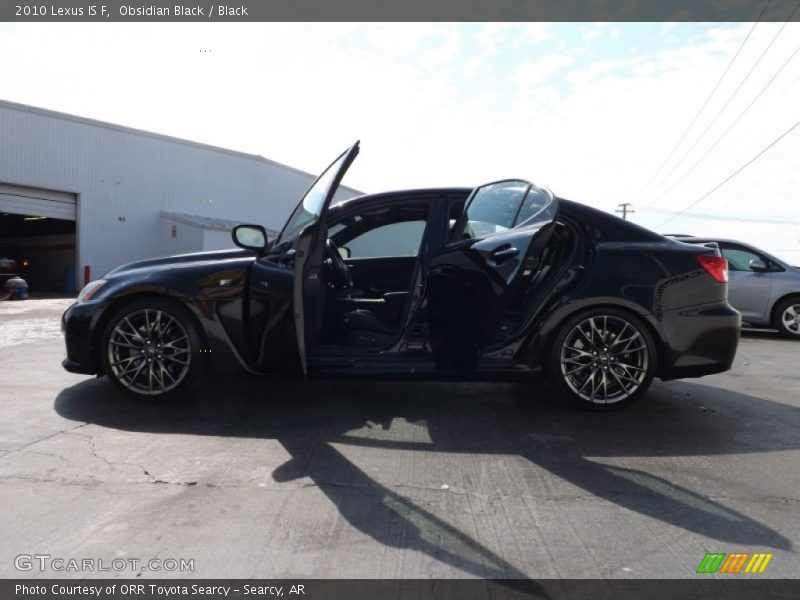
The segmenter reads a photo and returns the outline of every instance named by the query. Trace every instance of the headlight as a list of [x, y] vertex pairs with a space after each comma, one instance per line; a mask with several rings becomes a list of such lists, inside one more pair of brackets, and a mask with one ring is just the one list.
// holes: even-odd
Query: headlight
[[77, 298], [77, 302], [82, 302], [90, 300], [107, 282], [107, 281], [103, 279], [99, 279], [89, 283], [82, 289]]

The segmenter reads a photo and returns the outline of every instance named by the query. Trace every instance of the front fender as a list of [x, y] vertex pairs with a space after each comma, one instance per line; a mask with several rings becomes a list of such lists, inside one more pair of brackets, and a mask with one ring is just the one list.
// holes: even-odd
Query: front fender
[[135, 299], [151, 296], [170, 299], [188, 310], [205, 346], [203, 350], [214, 354], [214, 365], [224, 368], [234, 366], [247, 367], [242, 323], [243, 297], [247, 282], [247, 270], [252, 260], [226, 260], [209, 263], [183, 263], [155, 268], [135, 269], [119, 273], [109, 278], [98, 297], [86, 304], [95, 306], [89, 327], [91, 331], [88, 341], [91, 347], [92, 365], [97, 370], [101, 369], [98, 352], [102, 333], [112, 315], [123, 305]]

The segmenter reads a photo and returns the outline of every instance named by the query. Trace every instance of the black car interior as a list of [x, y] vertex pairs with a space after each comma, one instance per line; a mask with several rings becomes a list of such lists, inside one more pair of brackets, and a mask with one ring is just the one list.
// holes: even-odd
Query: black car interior
[[[431, 209], [431, 204], [417, 200], [402, 204], [395, 203], [344, 216], [329, 224], [325, 264], [329, 289], [319, 344], [315, 349], [318, 354], [335, 353], [341, 346], [367, 353], [379, 351], [391, 344], [399, 334], [412, 300], [413, 286], [420, 280], [421, 259], [420, 254]], [[490, 343], [497, 343], [519, 328], [534, 304], [538, 303], [549, 288], [546, 281], [553, 279], [574, 249], [575, 238], [572, 228], [563, 223], [555, 223], [538, 265], [528, 264], [531, 275], [522, 277], [518, 292], [504, 312]], [[455, 198], [446, 208], [448, 237], [464, 209], [465, 199]], [[427, 338], [424, 306], [416, 311], [414, 324], [421, 339]]]
[[319, 345], [316, 350], [322, 353], [337, 346], [360, 347], [367, 351], [383, 349], [398, 335], [411, 298], [412, 284], [419, 265], [420, 250], [431, 209], [430, 203], [417, 201], [376, 207], [353, 214], [348, 214], [329, 224], [325, 263], [329, 290]]

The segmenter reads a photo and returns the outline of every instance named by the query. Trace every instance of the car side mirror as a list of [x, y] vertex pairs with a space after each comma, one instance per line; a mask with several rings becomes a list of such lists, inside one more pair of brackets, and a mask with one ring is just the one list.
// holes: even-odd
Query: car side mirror
[[769, 269], [768, 265], [762, 260], [754, 259], [749, 261], [749, 267], [751, 271], [758, 272], [767, 272]]
[[267, 245], [267, 234], [264, 227], [257, 225], [238, 225], [232, 229], [232, 238], [235, 244], [240, 247], [249, 250], [262, 254], [265, 252]]
[[343, 246], [338, 248], [338, 251], [341, 257], [346, 260], [350, 258], [351, 256], [351, 251], [349, 247]]

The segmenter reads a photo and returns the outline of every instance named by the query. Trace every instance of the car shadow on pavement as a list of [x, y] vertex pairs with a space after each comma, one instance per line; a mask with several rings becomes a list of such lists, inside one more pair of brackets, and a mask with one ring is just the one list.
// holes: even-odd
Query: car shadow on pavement
[[796, 343], [798, 340], [791, 339], [783, 336], [778, 330], [773, 329], [751, 328], [743, 328], [741, 331], [741, 337], [745, 338], [770, 340], [788, 343]]
[[[146, 404], [124, 399], [104, 380], [89, 380], [63, 390], [55, 400], [55, 410], [66, 419], [127, 431], [273, 439], [281, 443], [292, 459], [273, 469], [272, 478], [279, 483], [308, 477], [351, 525], [383, 545], [417, 550], [464, 571], [483, 578], [523, 578], [527, 575], [463, 532], [370, 477], [336, 447], [342, 445], [428, 452], [492, 455], [519, 455], [579, 489], [566, 498], [587, 495], [704, 536], [732, 544], [790, 550], [793, 544], [781, 534], [707, 496], [641, 470], [615, 465], [615, 459], [627, 457], [683, 457], [766, 452], [797, 449], [796, 429], [800, 410], [756, 397], [687, 382], [656, 383], [643, 401], [619, 413], [600, 414], [571, 409], [547, 386], [527, 384], [488, 384], [340, 381], [282, 382], [249, 377], [220, 377], [185, 402], [167, 405]], [[530, 485], [508, 479], [509, 489], [498, 489], [498, 495], [531, 494]]]

